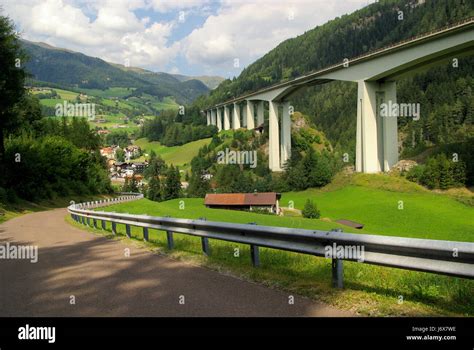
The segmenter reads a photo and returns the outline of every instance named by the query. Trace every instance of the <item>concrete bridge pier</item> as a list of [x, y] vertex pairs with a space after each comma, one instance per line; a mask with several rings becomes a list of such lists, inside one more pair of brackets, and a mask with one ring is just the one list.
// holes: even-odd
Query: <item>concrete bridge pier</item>
[[229, 130], [230, 128], [230, 119], [229, 112], [230, 112], [228, 107], [226, 106], [223, 107], [224, 113], [224, 130]]
[[397, 120], [397, 116], [392, 116], [380, 117], [380, 107], [382, 103], [396, 103], [396, 82], [384, 82], [358, 81], [358, 90], [357, 121], [356, 148], [356, 172], [373, 173], [384, 171], [389, 171], [393, 165], [398, 162], [398, 141]]
[[222, 112], [220, 108], [217, 108], [216, 111], [216, 117], [217, 119], [216, 124], [219, 132], [220, 131], [222, 130]]
[[209, 110], [206, 112], [207, 125], [206, 123], [207, 126], [211, 125], [211, 114]]
[[280, 146], [279, 125], [279, 121], [278, 114], [279, 104], [273, 101], [269, 101], [269, 166], [271, 170], [275, 172], [282, 171], [280, 161]]
[[246, 120], [246, 124], [247, 128], [251, 130], [255, 128], [254, 115], [254, 106], [252, 101], [251, 100], [247, 100], [246, 111], [246, 116], [245, 114]]
[[238, 103], [234, 103], [233, 106], [234, 107], [233, 112], [232, 126], [233, 130], [235, 130], [240, 129], [241, 125], [240, 124], [240, 107]]
[[216, 125], [216, 110], [212, 109], [211, 111], [211, 115], [210, 120], [211, 125]]
[[282, 116], [281, 121], [282, 119], [281, 132], [281, 151], [280, 149], [281, 157], [281, 168], [284, 168], [285, 164], [291, 156], [291, 124], [290, 105], [289, 101], [282, 104]]
[[264, 101], [259, 101], [257, 107], [257, 126], [262, 126], [260, 125], [264, 124]]

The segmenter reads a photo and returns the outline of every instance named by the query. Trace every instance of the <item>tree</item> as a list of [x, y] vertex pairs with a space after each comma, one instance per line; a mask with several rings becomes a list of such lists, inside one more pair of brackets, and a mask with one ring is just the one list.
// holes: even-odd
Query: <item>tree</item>
[[123, 148], [127, 147], [129, 143], [129, 137], [127, 132], [122, 130], [121, 130], [111, 133], [106, 136], [106, 141], [107, 145], [117, 145]]
[[307, 200], [304, 207], [304, 208], [302, 212], [303, 217], [307, 218], [318, 219], [320, 218], [320, 211], [318, 210], [316, 205], [312, 200], [308, 199]]
[[164, 173], [166, 169], [166, 165], [164, 160], [158, 155], [156, 155], [156, 153], [152, 151], [149, 164], [145, 170], [144, 173], [145, 178], [149, 179], [154, 177], [158, 177]]
[[163, 199], [168, 200], [172, 199], [179, 198], [181, 194], [181, 186], [180, 173], [178, 168], [171, 165], [168, 169], [166, 173], [166, 178], [163, 190]]
[[115, 156], [116, 160], [120, 162], [124, 162], [125, 160], [125, 153], [123, 149], [119, 148], [117, 148], [115, 152]]
[[133, 192], [135, 193], [139, 191], [138, 184], [138, 182], [135, 176], [131, 176], [130, 178], [128, 177], [125, 178], [125, 180], [124, 184], [122, 188], [122, 192]]
[[17, 113], [14, 112], [14, 108], [17, 103], [21, 101], [25, 94], [24, 86], [26, 73], [23, 67], [27, 58], [21, 48], [18, 36], [15, 32], [13, 24], [8, 17], [0, 16], [0, 97], [0, 182], [4, 179], [3, 173], [5, 168], [4, 164], [5, 148], [4, 140], [7, 132], [14, 131], [19, 125], [20, 119]]
[[150, 180], [148, 186], [147, 198], [153, 201], [161, 201], [162, 199], [162, 191], [161, 184], [160, 180], [158, 176], [153, 176]]

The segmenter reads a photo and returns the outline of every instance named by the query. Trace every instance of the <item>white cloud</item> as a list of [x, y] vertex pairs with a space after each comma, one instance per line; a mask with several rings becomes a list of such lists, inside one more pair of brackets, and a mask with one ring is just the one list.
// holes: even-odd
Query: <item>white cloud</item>
[[185, 56], [190, 63], [202, 65], [210, 69], [215, 69], [216, 65], [227, 72], [237, 74], [241, 69], [234, 69], [234, 59], [239, 58], [241, 65], [246, 65], [260, 57], [286, 39], [296, 36], [331, 19], [359, 8], [367, 4], [367, 0], [351, 0], [347, 2], [322, 0], [279, 1], [262, 0], [246, 1], [224, 0], [220, 9], [216, 15], [208, 17], [203, 26], [194, 30], [183, 42], [183, 48]]
[[133, 10], [146, 8], [150, 5], [141, 0], [79, 0], [75, 2], [66, 0], [7, 0], [3, 10], [21, 27], [23, 38], [34, 41], [43, 41], [54, 46], [66, 48], [104, 59], [111, 62], [124, 63], [127, 58], [132, 65], [162, 69], [178, 54], [179, 43], [168, 43], [174, 23], [151, 23], [150, 17], [138, 18]]
[[[194, 67], [194, 74], [214, 74], [237, 75], [242, 68], [260, 57], [284, 40], [298, 35], [337, 16], [350, 12], [367, 4], [368, 0], [302, 0], [296, 1], [274, 0], [222, 0], [218, 3], [210, 0], [5, 0], [4, 10], [20, 27], [25, 39], [45, 42], [52, 45], [77, 51], [113, 62], [123, 63], [128, 59], [131, 65], [157, 70], [173, 67], [186, 72], [188, 65]], [[188, 25], [188, 19], [190, 15], [205, 17], [205, 22], [178, 41], [172, 41], [174, 31]], [[176, 11], [184, 11], [186, 20], [181, 23]], [[241, 68], [234, 68], [234, 61], [238, 57]], [[140, 9], [141, 19], [136, 15]]]

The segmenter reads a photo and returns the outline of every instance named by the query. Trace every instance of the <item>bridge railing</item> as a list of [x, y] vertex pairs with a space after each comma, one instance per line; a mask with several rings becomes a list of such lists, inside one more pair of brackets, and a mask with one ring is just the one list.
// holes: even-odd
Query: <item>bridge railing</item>
[[201, 237], [203, 252], [208, 256], [211, 252], [210, 239], [246, 244], [250, 246], [252, 263], [255, 267], [260, 265], [259, 247], [263, 247], [329, 258], [332, 260], [333, 286], [343, 288], [343, 260], [434, 273], [466, 278], [474, 279], [474, 243], [452, 241], [409, 238], [363, 234], [344, 233], [340, 230], [325, 231], [265, 226], [260, 226], [253, 224], [239, 224], [207, 221], [203, 218], [195, 220], [90, 210], [102, 206], [136, 200], [144, 197], [140, 194], [124, 194], [117, 198], [110, 200], [73, 204], [67, 209], [75, 221], [98, 228], [98, 221], [101, 221], [101, 228], [105, 230], [107, 221], [112, 224], [112, 232], [117, 235], [117, 224], [124, 224], [127, 237], [131, 238], [131, 227], [142, 227], [144, 240], [148, 241], [150, 229], [166, 232], [168, 248], [173, 249], [173, 237], [175, 233]]

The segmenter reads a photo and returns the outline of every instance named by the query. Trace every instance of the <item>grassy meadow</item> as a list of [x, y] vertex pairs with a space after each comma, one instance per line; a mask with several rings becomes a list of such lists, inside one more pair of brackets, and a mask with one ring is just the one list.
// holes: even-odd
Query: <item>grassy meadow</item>
[[134, 144], [139, 145], [146, 153], [150, 153], [153, 150], [156, 154], [160, 155], [167, 164], [172, 164], [176, 166], [185, 167], [190, 164], [191, 160], [198, 154], [199, 149], [205, 145], [209, 144], [211, 142], [211, 138], [208, 138], [195, 141], [179, 146], [168, 147], [160, 144], [160, 142], [156, 141], [150, 142], [145, 138], [140, 138], [135, 141]]

